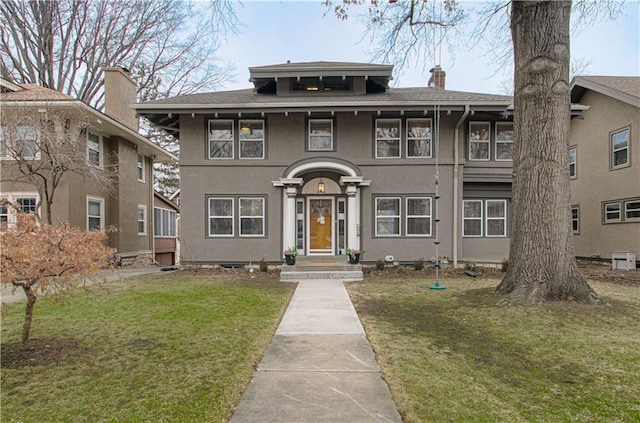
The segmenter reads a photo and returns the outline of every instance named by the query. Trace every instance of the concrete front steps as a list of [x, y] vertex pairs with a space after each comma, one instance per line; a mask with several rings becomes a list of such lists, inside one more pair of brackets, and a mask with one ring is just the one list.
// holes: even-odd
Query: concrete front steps
[[354, 265], [348, 263], [347, 256], [297, 256], [295, 265], [290, 266], [285, 264], [281, 267], [281, 281], [294, 281], [304, 279], [332, 279], [355, 280], [363, 280], [362, 266], [360, 264]]

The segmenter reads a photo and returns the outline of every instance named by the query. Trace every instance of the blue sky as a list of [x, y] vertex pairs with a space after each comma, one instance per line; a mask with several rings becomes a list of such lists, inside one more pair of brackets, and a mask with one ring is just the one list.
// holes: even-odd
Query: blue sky
[[[235, 82], [226, 83], [224, 89], [235, 89], [250, 88], [248, 67], [283, 63], [289, 60], [293, 62], [316, 61], [335, 61], [370, 62], [370, 40], [363, 38], [364, 28], [357, 20], [339, 21], [320, 4], [320, 0], [308, 1], [270, 1], [248, 0], [236, 5], [237, 16], [243, 25], [236, 34], [228, 34], [227, 42], [219, 52], [219, 60], [233, 62], [237, 71]], [[640, 1], [628, 1], [623, 16], [615, 22], [596, 22], [587, 29], [571, 36], [571, 57], [591, 62], [584, 73], [592, 75], [617, 75], [640, 76]], [[441, 50], [441, 65], [447, 73], [447, 89], [465, 91], [504, 94], [504, 84], [510, 80], [511, 68], [501, 69], [494, 63], [490, 63], [490, 53], [486, 46], [469, 51], [464, 48], [456, 50], [455, 57], [448, 55], [446, 49]], [[429, 75], [428, 69], [435, 63], [414, 63], [399, 74], [394, 72], [394, 85], [404, 87], [425, 85]]]

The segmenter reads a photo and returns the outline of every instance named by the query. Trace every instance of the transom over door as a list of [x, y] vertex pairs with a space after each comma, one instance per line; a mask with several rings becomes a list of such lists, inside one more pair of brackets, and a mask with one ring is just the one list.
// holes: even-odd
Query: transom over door
[[333, 212], [334, 202], [334, 198], [310, 198], [308, 207], [309, 217], [308, 223], [309, 233], [308, 241], [309, 249], [309, 254], [334, 254]]

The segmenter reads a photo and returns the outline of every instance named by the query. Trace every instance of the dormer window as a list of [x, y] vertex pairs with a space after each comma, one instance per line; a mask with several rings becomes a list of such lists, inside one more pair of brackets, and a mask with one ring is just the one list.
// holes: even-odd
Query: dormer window
[[352, 91], [352, 77], [339, 77], [331, 76], [329, 77], [309, 77], [291, 78], [291, 92], [313, 92], [342, 91]]

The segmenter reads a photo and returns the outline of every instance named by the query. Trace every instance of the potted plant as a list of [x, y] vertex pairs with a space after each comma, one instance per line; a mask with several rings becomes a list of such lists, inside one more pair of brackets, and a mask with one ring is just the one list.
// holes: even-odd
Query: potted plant
[[296, 246], [295, 246], [285, 249], [283, 253], [285, 257], [285, 261], [287, 265], [295, 265], [297, 253], [298, 251]]
[[364, 253], [364, 251], [360, 251], [359, 249], [355, 249], [347, 248], [346, 251], [348, 258], [349, 263], [352, 264], [357, 264], [359, 263], [360, 255]]

